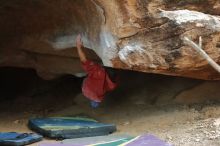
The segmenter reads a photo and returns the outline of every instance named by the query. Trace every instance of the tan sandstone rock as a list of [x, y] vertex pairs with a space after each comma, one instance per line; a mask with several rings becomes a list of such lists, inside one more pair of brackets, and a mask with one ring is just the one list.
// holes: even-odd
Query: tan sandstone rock
[[[216, 62], [220, 63], [220, 50], [219, 46], [220, 38], [220, 9], [218, 0], [213, 0], [201, 1], [195, 0], [191, 1], [187, 0], [87, 0], [15, 0], [11, 1], [5, 0], [1, 0], [0, 3], [0, 66], [11, 66], [33, 68], [44, 78], [52, 78], [64, 74], [74, 74], [82, 72], [76, 51], [72, 48], [76, 45], [74, 41], [78, 32], [82, 34], [85, 47], [92, 49], [101, 59], [105, 66], [139, 71], [149, 73], [163, 74], [211, 80], [219, 80], [220, 76], [216, 71], [209, 66], [207, 62], [192, 49], [188, 46], [184, 44], [182, 38], [186, 36], [197, 42], [200, 35], [203, 37], [203, 48]], [[98, 58], [90, 53], [90, 58], [98, 60]]]

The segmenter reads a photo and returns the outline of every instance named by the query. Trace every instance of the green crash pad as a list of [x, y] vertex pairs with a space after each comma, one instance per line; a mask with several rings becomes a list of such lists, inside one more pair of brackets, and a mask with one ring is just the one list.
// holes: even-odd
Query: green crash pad
[[76, 138], [87, 137], [98, 136], [107, 135], [112, 133], [116, 131], [116, 126], [113, 124], [109, 124], [101, 123], [91, 118], [77, 117], [53, 117], [49, 118], [38, 118], [30, 119], [28, 124], [29, 128], [43, 135], [44, 136], [51, 138], [60, 139], [65, 139]]

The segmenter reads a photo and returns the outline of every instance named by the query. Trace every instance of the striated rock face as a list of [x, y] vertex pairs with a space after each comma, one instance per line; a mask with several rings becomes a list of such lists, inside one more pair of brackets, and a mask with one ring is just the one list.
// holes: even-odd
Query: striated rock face
[[[203, 36], [203, 48], [216, 62], [220, 63], [220, 16], [220, 2], [217, 0], [158, 0], [36, 0], [15, 0], [11, 1], [5, 0], [0, 0], [0, 66], [11, 66], [31, 68], [35, 68], [39, 75], [45, 78], [52, 78], [64, 74], [74, 74], [82, 72], [76, 51], [73, 47], [75, 38], [78, 33], [82, 34], [85, 47], [92, 49], [101, 59], [104, 65], [109, 67], [133, 70], [149, 73], [165, 74], [169, 75], [189, 77], [201, 79], [216, 80], [220, 80], [220, 75], [208, 65], [209, 64], [191, 48], [183, 43], [183, 36], [190, 37], [193, 41], [198, 41], [199, 36]], [[92, 52], [88, 55], [93, 59], [99, 60]]]

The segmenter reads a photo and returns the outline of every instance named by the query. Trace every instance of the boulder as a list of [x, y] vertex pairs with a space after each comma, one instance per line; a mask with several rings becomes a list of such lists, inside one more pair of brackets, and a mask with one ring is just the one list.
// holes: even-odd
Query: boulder
[[80, 33], [83, 37], [84, 46], [89, 49], [88, 54], [89, 58], [99, 61], [100, 59], [105, 66], [115, 68], [133, 70], [142, 72], [186, 77], [209, 80], [220, 80], [220, 75], [193, 49], [185, 44], [182, 37], [187, 36], [197, 43], [200, 36], [203, 38], [203, 49], [218, 63], [220, 63], [220, 16], [220, 2], [216, 0], [199, 1], [197, 0], [124, 0], [55, 0], [15, 0], [11, 1], [5, 0], [0, 0], [0, 17], [0, 66], [10, 66], [30, 68], [34, 68], [40, 76], [49, 79], [65, 74], [76, 74], [82, 72], [75, 46], [75, 37]]

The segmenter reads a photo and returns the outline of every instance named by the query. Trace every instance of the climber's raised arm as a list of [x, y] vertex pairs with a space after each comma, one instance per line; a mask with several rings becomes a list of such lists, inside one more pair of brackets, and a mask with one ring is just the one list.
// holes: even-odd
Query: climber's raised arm
[[86, 55], [83, 50], [83, 43], [81, 39], [81, 35], [78, 35], [76, 41], [76, 45], [78, 54], [81, 62], [84, 63], [87, 61]]

